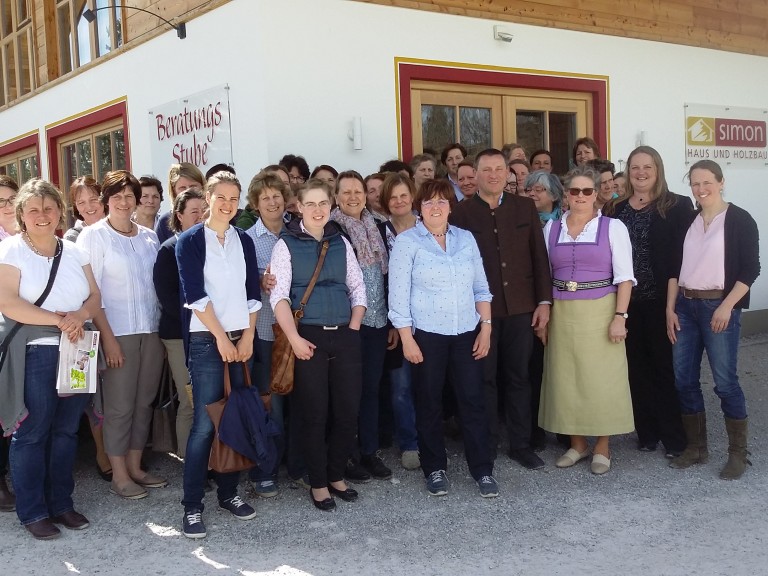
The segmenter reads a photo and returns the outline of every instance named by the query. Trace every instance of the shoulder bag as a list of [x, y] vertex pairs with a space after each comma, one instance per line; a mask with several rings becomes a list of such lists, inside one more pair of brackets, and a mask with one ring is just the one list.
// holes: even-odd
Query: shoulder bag
[[[5, 328], [2, 342], [0, 342], [0, 370], [5, 361], [7, 350], [13, 338], [24, 324], [13, 320], [4, 316], [3, 323]], [[57, 274], [63, 251], [63, 245], [61, 239], [57, 238], [57, 252], [54, 257], [48, 280], [43, 292], [40, 296], [34, 303], [34, 305], [40, 307], [47, 298], [51, 290]]]
[[[295, 355], [286, 335], [277, 321], [273, 326], [274, 338], [271, 359], [270, 391], [276, 394], [283, 395], [289, 394], [293, 390]], [[295, 310], [293, 314], [294, 322], [297, 327], [304, 314], [304, 309], [310, 297], [320, 273], [329, 245], [329, 241], [325, 240], [322, 245], [320, 256], [312, 277], [302, 298], [299, 309]]]

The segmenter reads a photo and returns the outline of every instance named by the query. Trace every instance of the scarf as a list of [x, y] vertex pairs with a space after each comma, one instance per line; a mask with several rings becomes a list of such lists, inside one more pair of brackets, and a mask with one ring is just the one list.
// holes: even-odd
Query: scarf
[[339, 224], [350, 239], [350, 243], [355, 251], [359, 263], [364, 267], [373, 265], [378, 263], [381, 267], [382, 274], [388, 274], [388, 261], [386, 248], [378, 228], [373, 217], [366, 207], [362, 210], [360, 221], [345, 214], [337, 207], [332, 212], [329, 218]]
[[555, 206], [551, 212], [539, 212], [539, 217], [543, 224], [544, 224], [548, 221], [552, 220], [556, 220], [560, 218], [562, 214], [561, 208], [559, 206]]

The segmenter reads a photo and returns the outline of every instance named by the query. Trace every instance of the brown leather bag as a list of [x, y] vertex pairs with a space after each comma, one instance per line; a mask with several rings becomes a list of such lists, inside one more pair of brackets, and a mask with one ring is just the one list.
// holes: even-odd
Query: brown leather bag
[[[222, 473], [236, 472], [253, 468], [256, 463], [222, 442], [219, 437], [219, 428], [223, 412], [231, 392], [231, 383], [229, 369], [229, 363], [224, 362], [224, 397], [219, 401], [206, 405], [206, 410], [215, 428], [215, 432], [209, 460], [209, 467], [217, 472]], [[246, 379], [246, 384], [250, 385], [249, 375], [244, 363], [242, 365]]]
[[[284, 395], [289, 394], [293, 389], [295, 355], [286, 335], [278, 323], [274, 323], [273, 327], [274, 337], [271, 359], [270, 391], [275, 394]], [[302, 298], [299, 309], [295, 310], [293, 314], [294, 322], [297, 327], [304, 314], [304, 309], [310, 297], [320, 273], [329, 245], [329, 240], [324, 240], [322, 246], [320, 255], [312, 277]]]

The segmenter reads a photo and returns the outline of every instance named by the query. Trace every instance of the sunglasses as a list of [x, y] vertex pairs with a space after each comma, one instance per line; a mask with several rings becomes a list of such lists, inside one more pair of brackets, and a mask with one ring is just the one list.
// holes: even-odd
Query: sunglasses
[[578, 196], [580, 192], [585, 196], [590, 196], [597, 190], [593, 187], [581, 188], [577, 188], [568, 188], [568, 193], [572, 196]]

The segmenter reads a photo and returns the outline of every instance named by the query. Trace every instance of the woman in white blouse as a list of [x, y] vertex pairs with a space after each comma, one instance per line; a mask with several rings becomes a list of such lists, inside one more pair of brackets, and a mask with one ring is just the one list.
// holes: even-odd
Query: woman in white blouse
[[84, 229], [76, 242], [89, 253], [91, 265], [102, 295], [102, 308], [93, 319], [101, 334], [101, 340], [108, 367], [103, 376], [104, 436], [105, 449], [112, 465], [113, 475], [110, 492], [128, 499], [147, 497], [146, 487], [162, 487], [168, 484], [165, 479], [148, 473], [141, 468], [141, 458], [150, 429], [153, 412], [152, 405], [157, 393], [163, 363], [164, 351], [158, 335], [159, 308], [153, 284], [152, 271], [159, 245], [154, 232], [133, 222], [131, 217], [141, 196], [141, 187], [137, 179], [126, 170], [108, 172], [102, 184], [101, 202], [108, 210], [108, 216]]
[[[17, 499], [16, 508], [19, 521], [36, 539], [51, 539], [59, 536], [60, 530], [53, 524], [62, 524], [69, 529], [77, 530], [87, 528], [89, 523], [86, 517], [75, 511], [72, 496], [74, 488], [73, 468], [77, 447], [77, 433], [81, 415], [90, 398], [89, 394], [76, 394], [65, 397], [58, 396], [56, 389], [59, 343], [63, 332], [73, 341], [83, 336], [83, 323], [95, 314], [99, 306], [99, 293], [85, 252], [70, 242], [57, 239], [54, 231], [62, 223], [65, 206], [61, 194], [49, 182], [34, 179], [27, 182], [19, 192], [15, 206], [16, 219], [21, 232], [0, 244], [0, 339], [8, 348], [0, 367], [0, 420], [6, 434], [13, 432], [11, 455], [12, 480]], [[10, 338], [9, 332], [15, 322], [21, 323], [21, 328]], [[46, 293], [46, 286], [54, 275], [50, 290]]]

